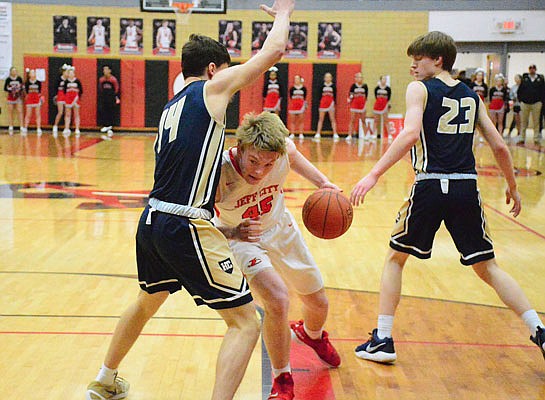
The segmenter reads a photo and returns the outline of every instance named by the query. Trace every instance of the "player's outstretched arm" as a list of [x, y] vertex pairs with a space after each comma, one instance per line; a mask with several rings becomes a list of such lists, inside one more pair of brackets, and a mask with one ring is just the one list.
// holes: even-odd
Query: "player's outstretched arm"
[[513, 199], [513, 205], [510, 211], [514, 217], [519, 216], [521, 209], [521, 197], [517, 190], [517, 186], [515, 178], [512, 158], [508, 148], [501, 136], [487, 114], [486, 107], [480, 98], [479, 113], [477, 123], [481, 132], [489, 144], [496, 160], [507, 182], [506, 197], [506, 204], [510, 204]]
[[263, 5], [260, 8], [275, 18], [272, 28], [267, 37], [261, 50], [246, 63], [228, 68], [217, 73], [214, 77], [207, 85], [207, 96], [215, 101], [219, 101], [227, 104], [232, 95], [245, 86], [249, 85], [281, 59], [287, 45], [290, 17], [294, 7], [294, 0], [275, 0], [274, 4], [271, 8]]
[[329, 181], [329, 179], [298, 151], [294, 143], [290, 139], [286, 139], [287, 150], [291, 169], [311, 182], [319, 188], [329, 188], [341, 191], [339, 187]]
[[393, 142], [386, 152], [375, 165], [370, 172], [355, 185], [351, 193], [350, 199], [352, 204], [356, 206], [363, 203], [366, 193], [374, 187], [378, 180], [385, 172], [405, 155], [417, 141], [421, 131], [424, 108], [424, 104], [426, 96], [426, 90], [424, 86], [421, 82], [415, 81], [408, 85], [406, 93], [406, 114], [404, 122], [404, 128]]

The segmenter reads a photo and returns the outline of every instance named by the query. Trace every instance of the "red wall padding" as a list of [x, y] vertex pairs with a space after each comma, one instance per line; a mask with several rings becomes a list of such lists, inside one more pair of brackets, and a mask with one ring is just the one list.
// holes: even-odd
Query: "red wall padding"
[[[308, 63], [295, 63], [289, 65], [289, 78], [288, 91], [293, 85], [295, 75], [300, 75], [304, 80], [303, 84], [307, 90], [307, 109], [305, 113], [305, 120], [304, 127], [305, 131], [311, 131], [311, 123], [312, 115], [311, 111], [312, 91], [312, 80], [313, 68], [312, 64]], [[288, 120], [288, 127], [290, 127], [289, 122]], [[288, 119], [290, 118], [288, 114]], [[288, 96], [289, 98], [289, 91]]]
[[122, 95], [121, 108], [121, 127], [141, 128], [145, 126], [145, 99], [146, 95], [145, 90], [145, 62], [142, 60], [121, 60], [121, 91]]
[[[42, 57], [24, 56], [24, 68], [35, 69], [45, 69], [46, 79], [49, 75], [48, 66], [48, 57]], [[42, 121], [42, 126], [47, 124], [48, 119], [49, 95], [49, 90], [47, 81], [42, 83], [41, 93], [44, 99], [44, 103], [42, 104], [40, 112]], [[31, 126], [35, 124], [34, 115], [30, 122]], [[26, 72], [24, 77], [23, 75], [23, 80], [26, 80]]]
[[241, 121], [244, 115], [249, 112], [253, 112], [258, 113], [262, 112], [263, 104], [263, 96], [264, 74], [259, 79], [250, 86], [245, 88], [240, 91], [239, 116], [239, 121]]
[[73, 58], [73, 64], [75, 71], [76, 77], [82, 82], [83, 94], [80, 99], [80, 109], [81, 127], [92, 127], [96, 126], [96, 112], [97, 82], [96, 59], [92, 58]]
[[350, 114], [349, 105], [347, 101], [348, 96], [351, 85], [354, 83], [354, 76], [356, 73], [361, 71], [361, 65], [357, 64], [337, 64], [337, 77], [336, 81], [337, 85], [337, 92], [336, 113], [338, 128], [339, 132], [347, 132], [350, 119]]

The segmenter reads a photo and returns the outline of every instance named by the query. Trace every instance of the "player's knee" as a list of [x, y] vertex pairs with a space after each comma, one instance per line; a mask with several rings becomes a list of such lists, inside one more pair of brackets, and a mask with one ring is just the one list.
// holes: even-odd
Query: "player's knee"
[[390, 264], [395, 264], [399, 266], [401, 268], [403, 268], [407, 259], [409, 255], [410, 254], [400, 252], [392, 249], [391, 248], [386, 258], [386, 262]]
[[265, 312], [270, 314], [279, 315], [285, 315], [287, 316], [289, 308], [289, 296], [287, 290], [281, 290], [274, 291], [274, 294], [264, 301]]
[[169, 292], [165, 291], [150, 294], [142, 290], [141, 290], [138, 297], [137, 301], [137, 305], [141, 313], [149, 318], [155, 314], [159, 308], [169, 296]]

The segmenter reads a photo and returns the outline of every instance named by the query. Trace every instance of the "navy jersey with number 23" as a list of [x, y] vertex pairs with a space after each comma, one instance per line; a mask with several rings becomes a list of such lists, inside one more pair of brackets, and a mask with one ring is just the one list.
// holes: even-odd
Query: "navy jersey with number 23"
[[414, 169], [416, 173], [440, 173], [449, 174], [453, 173], [476, 174], [475, 161], [472, 149], [473, 139], [478, 115], [479, 101], [478, 95], [464, 84], [458, 82], [454, 86], [450, 86], [440, 79], [434, 78], [422, 82], [427, 92], [423, 117], [422, 129], [419, 140], [411, 150], [411, 156]]

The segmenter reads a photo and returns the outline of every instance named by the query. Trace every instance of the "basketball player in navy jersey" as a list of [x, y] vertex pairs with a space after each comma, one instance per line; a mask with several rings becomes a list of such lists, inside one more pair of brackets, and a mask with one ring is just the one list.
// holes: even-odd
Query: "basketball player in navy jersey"
[[443, 220], [460, 253], [460, 263], [471, 266], [478, 276], [493, 288], [504, 303], [523, 319], [531, 334], [530, 339], [539, 346], [545, 358], [545, 334], [544, 325], [516, 281], [499, 267], [495, 259], [492, 241], [489, 235], [477, 186], [477, 176], [472, 148], [473, 137], [477, 126], [487, 141], [507, 182], [506, 203], [514, 202], [510, 212], [515, 217], [521, 212], [521, 201], [513, 171], [513, 163], [508, 149], [489, 117], [485, 105], [478, 95], [464, 84], [451, 78], [450, 73], [456, 57], [456, 48], [452, 37], [440, 32], [431, 32], [416, 39], [408, 48], [407, 54], [413, 58], [411, 73], [417, 81], [408, 84], [406, 95], [407, 108], [404, 128], [383, 156], [365, 177], [357, 183], [350, 196], [353, 205], [359, 205], [381, 176], [410, 150], [416, 177], [409, 199], [400, 210], [390, 240], [391, 249], [387, 255], [382, 277], [379, 306], [378, 326], [369, 340], [356, 348], [356, 355], [361, 358], [384, 363], [393, 363], [397, 358], [392, 337], [394, 315], [400, 299], [403, 267], [409, 255], [424, 259], [430, 258], [435, 233]]
[[[141, 289], [135, 302], [121, 317], [113, 336], [104, 363], [95, 380], [88, 385], [86, 396], [92, 400], [126, 398], [129, 388], [128, 382], [117, 376], [117, 368], [138, 337], [148, 320], [153, 316], [169, 295], [184, 288], [190, 293], [197, 305], [205, 305], [217, 311], [227, 324], [227, 330], [217, 360], [215, 382], [211, 396], [211, 400], [228, 400], [232, 399], [242, 379], [259, 335], [259, 325], [248, 285], [230, 252], [227, 240], [211, 222], [224, 142], [225, 114], [230, 99], [237, 91], [253, 82], [273, 65], [280, 60], [286, 47], [290, 19], [295, 0], [275, 0], [273, 7], [260, 7], [276, 19], [261, 51], [246, 63], [228, 68], [230, 57], [225, 47], [209, 37], [192, 34], [182, 50], [182, 68], [185, 78], [185, 86], [165, 107], [160, 119], [158, 134], [154, 146], [156, 163], [153, 188], [150, 194], [149, 204], [144, 210], [139, 223], [136, 237], [138, 278]], [[149, 393], [147, 398], [158, 398]]]

